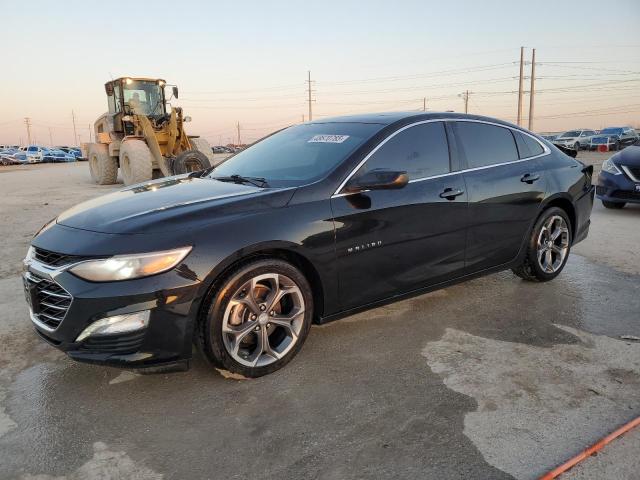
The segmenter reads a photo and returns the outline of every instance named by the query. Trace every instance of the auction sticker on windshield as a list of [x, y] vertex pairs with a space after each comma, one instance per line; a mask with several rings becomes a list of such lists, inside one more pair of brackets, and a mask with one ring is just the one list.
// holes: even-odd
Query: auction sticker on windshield
[[323, 134], [325, 135], [316, 135], [311, 138], [307, 143], [342, 143], [349, 138], [349, 135], [329, 135]]

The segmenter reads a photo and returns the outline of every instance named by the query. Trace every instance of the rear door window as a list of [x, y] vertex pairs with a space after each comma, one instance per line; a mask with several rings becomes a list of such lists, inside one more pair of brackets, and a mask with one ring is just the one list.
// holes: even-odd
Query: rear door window
[[474, 168], [487, 166], [519, 160], [519, 156], [515, 141], [510, 129], [503, 127], [482, 123], [473, 122], [458, 121], [453, 123], [458, 143], [467, 161], [468, 168]]
[[391, 138], [378, 149], [356, 173], [356, 177], [375, 169], [406, 171], [410, 180], [450, 173], [450, 162], [447, 138], [443, 122], [431, 122], [413, 126], [397, 134]]

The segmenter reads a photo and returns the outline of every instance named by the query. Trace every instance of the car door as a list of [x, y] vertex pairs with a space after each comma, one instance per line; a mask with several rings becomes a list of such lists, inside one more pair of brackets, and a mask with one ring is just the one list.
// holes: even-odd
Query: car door
[[336, 254], [339, 276], [340, 303], [343, 309], [349, 309], [444, 280], [462, 272], [464, 268], [464, 260], [467, 198], [462, 174], [452, 172], [446, 129], [444, 123], [428, 121], [406, 127], [394, 133], [373, 150], [351, 178], [355, 179], [374, 169], [400, 170], [408, 172], [409, 182], [404, 188], [396, 190], [375, 190], [352, 194], [337, 193], [331, 200], [336, 229]]
[[547, 152], [546, 147], [529, 135], [500, 125], [474, 121], [455, 121], [453, 126], [459, 151], [464, 163], [464, 180], [467, 188], [469, 221], [466, 254], [466, 272], [472, 273], [507, 263], [516, 257], [528, 230], [536, 216], [545, 192], [546, 181], [537, 157]]

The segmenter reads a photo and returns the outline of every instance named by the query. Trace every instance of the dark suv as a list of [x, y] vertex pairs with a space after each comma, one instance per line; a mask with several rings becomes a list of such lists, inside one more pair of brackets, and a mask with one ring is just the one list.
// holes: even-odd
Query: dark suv
[[188, 362], [194, 340], [214, 365], [248, 376], [262, 376], [285, 365], [300, 349], [313, 322], [326, 322], [364, 309], [507, 268], [526, 280], [549, 281], [562, 271], [572, 246], [587, 236], [594, 193], [591, 184], [592, 167], [587, 167], [528, 131], [496, 119], [451, 113], [393, 113], [334, 118], [290, 127], [265, 138], [214, 169], [135, 185], [73, 207], [43, 227], [35, 236], [25, 262], [24, 284], [32, 321], [39, 336], [77, 360], [135, 367]]

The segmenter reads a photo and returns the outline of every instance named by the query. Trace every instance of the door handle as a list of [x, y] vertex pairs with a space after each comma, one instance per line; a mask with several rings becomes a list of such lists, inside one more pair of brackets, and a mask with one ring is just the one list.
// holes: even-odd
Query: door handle
[[454, 189], [447, 187], [439, 194], [440, 198], [444, 198], [448, 200], [454, 200], [456, 197], [464, 194], [464, 190], [460, 189]]
[[532, 184], [536, 181], [540, 179], [540, 175], [527, 173], [520, 178], [521, 182], [524, 182], [528, 184]]

